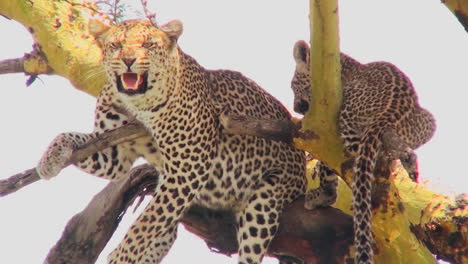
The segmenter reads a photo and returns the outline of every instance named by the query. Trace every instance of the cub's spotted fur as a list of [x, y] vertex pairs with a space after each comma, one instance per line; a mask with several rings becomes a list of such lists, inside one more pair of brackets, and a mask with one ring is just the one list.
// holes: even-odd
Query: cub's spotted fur
[[[357, 263], [372, 263], [373, 253], [372, 249], [371, 216], [371, 188], [375, 163], [381, 147], [381, 136], [385, 129], [393, 129], [399, 137], [413, 149], [415, 149], [428, 141], [432, 136], [435, 130], [435, 120], [429, 112], [419, 106], [416, 93], [409, 79], [395, 66], [386, 62], [375, 62], [367, 64], [362, 64], [345, 54], [341, 54], [341, 76], [343, 92], [343, 102], [339, 117], [339, 125], [341, 137], [348, 153], [355, 157], [355, 162], [353, 182], [353, 204], [356, 253]], [[294, 47], [294, 57], [296, 61], [296, 70], [292, 82], [292, 88], [295, 94], [294, 107], [296, 112], [304, 114], [309, 108], [310, 99], [309, 62], [310, 49], [307, 43], [299, 40]], [[321, 184], [320, 188], [311, 192], [306, 199], [309, 206], [326, 202], [332, 203], [336, 197], [336, 193], [330, 190], [336, 186], [336, 174], [320, 162], [318, 168], [321, 179]]]
[[305, 189], [305, 162], [304, 153], [287, 144], [250, 136], [228, 135], [223, 133], [217, 117], [223, 112], [265, 119], [290, 119], [288, 111], [278, 101], [240, 73], [223, 70], [213, 71], [205, 69], [178, 47], [177, 40], [182, 32], [182, 24], [176, 20], [158, 28], [148, 21], [132, 20], [109, 27], [97, 21], [90, 21], [90, 32], [95, 37], [103, 52], [103, 64], [108, 80], [98, 99], [94, 132], [90, 134], [68, 133], [60, 135], [52, 144], [41, 160], [37, 170], [45, 178], [53, 177], [60, 171], [73, 149], [103, 132], [123, 125], [134, 117], [146, 127], [149, 136], [113, 147], [97, 153], [77, 164], [83, 170], [103, 178], [116, 180], [125, 176], [136, 158], [142, 156], [165, 174], [151, 202], [134, 223], [121, 243], [109, 257], [109, 263], [159, 263], [171, 247], [176, 237], [176, 223], [192, 203], [199, 203], [212, 208], [228, 208], [235, 211], [238, 224], [239, 263], [260, 263], [278, 227], [278, 219], [284, 207], [303, 193]]

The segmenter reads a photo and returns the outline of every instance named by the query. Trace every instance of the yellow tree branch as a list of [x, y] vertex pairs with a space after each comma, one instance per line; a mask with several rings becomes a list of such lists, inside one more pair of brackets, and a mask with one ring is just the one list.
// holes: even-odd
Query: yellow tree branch
[[[93, 43], [93, 39], [88, 35], [87, 28], [87, 17], [95, 15], [95, 9], [75, 0], [63, 1], [40, 1], [19, 0], [15, 1], [0, 1], [0, 14], [23, 24], [33, 35], [36, 42], [47, 60], [48, 67], [56, 74], [66, 78], [77, 88], [94, 96], [98, 94], [105, 81], [104, 75], [100, 68], [99, 62], [100, 56], [100, 52], [97, 46]], [[30, 64], [25, 66], [29, 71], [34, 72], [44, 68], [42, 64], [34, 64], [38, 60], [33, 60]], [[39, 65], [40, 69], [35, 68]]]
[[448, 9], [452, 12], [461, 24], [465, 29], [468, 33], [468, 1], [464, 0], [442, 0], [442, 3], [444, 3]]
[[23, 73], [31, 75], [48, 74], [52, 73], [52, 69], [50, 69], [48, 65], [47, 60], [43, 54], [36, 47], [36, 49], [20, 58], [8, 59], [0, 61], [0, 74], [17, 73]]
[[[413, 182], [408, 176], [402, 167], [397, 166], [391, 174], [389, 180], [380, 180], [377, 190], [380, 194], [380, 200], [386, 200], [385, 204], [379, 206], [374, 212], [373, 229], [378, 249], [375, 256], [374, 263], [383, 263], [387, 264], [400, 263], [437, 263], [432, 254], [451, 263], [468, 263], [468, 208], [465, 204], [456, 202], [449, 197], [432, 191], [420, 184]], [[339, 195], [335, 207], [351, 215], [351, 191], [344, 181], [340, 181], [338, 188]], [[374, 194], [373, 197], [379, 196]]]
[[22, 58], [8, 59], [0, 61], [0, 74], [18, 73], [22, 73], [25, 72], [24, 67], [24, 62], [25, 60], [23, 56]]
[[311, 89], [311, 97], [314, 103], [310, 105], [310, 109], [307, 113], [303, 121], [303, 127], [301, 136], [293, 140], [298, 148], [305, 149], [314, 154], [318, 159], [323, 160], [332, 168], [339, 168], [341, 161], [345, 159], [342, 142], [339, 136], [337, 123], [337, 119], [341, 103], [341, 86], [339, 40], [338, 23], [338, 6], [337, 1], [310, 0], [311, 18], [310, 23], [311, 31], [311, 76], [327, 76], [324, 78], [312, 78], [311, 83], [312, 87], [320, 87], [317, 89]]

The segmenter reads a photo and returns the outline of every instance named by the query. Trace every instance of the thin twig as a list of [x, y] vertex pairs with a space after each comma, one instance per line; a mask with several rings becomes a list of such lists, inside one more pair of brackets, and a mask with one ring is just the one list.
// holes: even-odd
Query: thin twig
[[[30, 53], [25, 53], [23, 57], [20, 58], [8, 59], [0, 61], [0, 74], [19, 73], [25, 73], [29, 75], [48, 74], [53, 73], [53, 70], [49, 67], [47, 63], [47, 59], [42, 52], [40, 47], [37, 43], [33, 45], [33, 49]], [[33, 64], [37, 66], [30, 69], [25, 68], [25, 64], [29, 62], [34, 62]]]
[[24, 64], [25, 58], [23, 57], [24, 58], [20, 58], [1, 60], [0, 63], [0, 74], [20, 73], [22, 73], [25, 71], [24, 68]]
[[147, 0], [141, 0], [141, 2], [145, 15], [151, 22], [154, 26], [157, 26], [156, 19], [156, 14], [149, 11], [148, 7], [147, 6]]

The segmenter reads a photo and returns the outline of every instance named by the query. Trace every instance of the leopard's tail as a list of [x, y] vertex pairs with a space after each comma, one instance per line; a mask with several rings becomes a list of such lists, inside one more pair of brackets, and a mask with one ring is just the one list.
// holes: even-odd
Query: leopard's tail
[[371, 202], [371, 194], [373, 178], [373, 174], [378, 154], [381, 147], [381, 136], [384, 129], [381, 127], [371, 127], [364, 132], [359, 145], [355, 161], [353, 183], [352, 189], [353, 195], [353, 204], [352, 202], [354, 217], [354, 243], [356, 250], [356, 264], [369, 264], [373, 263], [373, 252], [372, 248], [373, 238], [371, 228], [372, 213]]

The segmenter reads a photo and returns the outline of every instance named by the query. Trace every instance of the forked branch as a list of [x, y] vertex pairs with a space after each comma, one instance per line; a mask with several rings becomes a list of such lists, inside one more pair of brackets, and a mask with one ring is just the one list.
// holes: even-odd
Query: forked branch
[[[115, 130], [114, 130], [101, 134], [96, 138], [79, 147], [78, 149], [74, 151], [67, 165], [67, 166], [83, 159], [91, 155], [96, 152], [117, 144], [134, 139], [146, 135], [145, 129], [137, 122], [132, 122]], [[0, 197], [10, 194], [30, 184], [40, 180], [40, 178], [35, 168], [32, 168], [12, 176], [7, 179], [0, 181]]]

